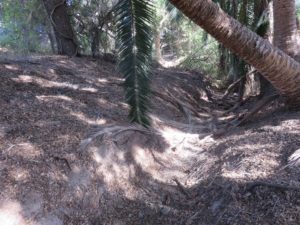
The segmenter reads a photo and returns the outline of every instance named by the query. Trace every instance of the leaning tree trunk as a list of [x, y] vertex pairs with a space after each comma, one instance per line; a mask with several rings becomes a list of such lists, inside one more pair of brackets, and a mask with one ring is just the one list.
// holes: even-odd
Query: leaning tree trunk
[[273, 0], [274, 25], [274, 45], [293, 57], [299, 55], [299, 46], [297, 46], [297, 22], [296, 11], [295, 0]]
[[245, 60], [248, 63], [253, 66], [278, 89], [280, 93], [286, 97], [289, 105], [300, 108], [300, 64], [282, 51], [274, 47], [268, 42], [228, 15], [222, 10], [211, 0], [168, 0], [188, 17], [218, 40], [225, 46]]
[[58, 54], [66, 55], [71, 56], [77, 55], [77, 45], [75, 41], [75, 37], [73, 31], [67, 11], [66, 1], [64, 0], [43, 0], [45, 7], [51, 22], [54, 29], [57, 43], [58, 50]]

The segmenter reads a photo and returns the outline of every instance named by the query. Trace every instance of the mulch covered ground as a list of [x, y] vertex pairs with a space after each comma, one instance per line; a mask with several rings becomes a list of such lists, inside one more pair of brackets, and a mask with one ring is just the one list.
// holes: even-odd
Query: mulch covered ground
[[65, 224], [100, 225], [148, 225], [245, 224], [272, 224], [285, 225], [300, 224], [300, 155], [300, 113], [273, 108], [263, 113], [242, 127], [231, 129], [218, 139], [213, 136], [212, 132], [218, 129], [214, 115], [218, 115], [227, 109], [211, 101], [208, 92], [217, 98], [207, 79], [200, 73], [159, 67], [154, 69], [152, 85], [153, 89], [151, 118], [154, 126], [149, 130], [129, 124], [127, 118], [128, 107], [125, 103], [121, 77], [117, 72], [114, 64], [98, 60], [94, 61], [88, 58], [70, 58], [59, 56], [10, 57], [2, 55], [0, 62], [0, 224], [7, 225], [19, 224], [60, 225]]

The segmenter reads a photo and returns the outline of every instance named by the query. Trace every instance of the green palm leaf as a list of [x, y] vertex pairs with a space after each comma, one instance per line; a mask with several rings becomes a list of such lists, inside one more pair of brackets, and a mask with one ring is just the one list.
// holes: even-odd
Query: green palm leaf
[[148, 115], [150, 88], [150, 76], [152, 49], [152, 44], [153, 40], [152, 36], [153, 32], [152, 28], [152, 24], [154, 24], [154, 13], [155, 15], [154, 4], [149, 0], [120, 0], [116, 7], [117, 25], [117, 41], [119, 53], [119, 70], [123, 75], [125, 79], [126, 100], [130, 107], [129, 117], [131, 122], [135, 122], [146, 127], [150, 125], [150, 119]]

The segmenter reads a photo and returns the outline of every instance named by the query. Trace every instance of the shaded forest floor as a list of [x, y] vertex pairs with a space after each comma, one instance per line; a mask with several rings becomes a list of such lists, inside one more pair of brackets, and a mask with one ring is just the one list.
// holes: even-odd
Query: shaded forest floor
[[153, 120], [153, 128], [148, 130], [129, 124], [127, 118], [128, 107], [124, 102], [121, 76], [116, 72], [115, 65], [104, 61], [94, 61], [88, 58], [70, 58], [58, 56], [35, 56], [9, 59], [6, 55], [2, 55], [0, 62], [0, 225], [60, 225], [64, 224], [77, 225], [168, 225], [257, 224], [300, 225], [300, 191], [284, 189], [265, 185], [249, 188], [255, 182], [263, 182], [300, 187], [300, 165], [296, 159], [300, 157], [300, 112], [288, 112], [273, 106], [242, 127], [233, 129], [216, 139], [212, 134], [224, 118], [215, 119], [230, 106], [230, 102], [218, 104], [214, 101], [210, 101], [205, 89], [212, 93], [212, 98], [217, 99], [219, 95], [210, 85], [201, 73], [159, 67], [154, 70], [152, 83], [153, 91], [151, 116]]

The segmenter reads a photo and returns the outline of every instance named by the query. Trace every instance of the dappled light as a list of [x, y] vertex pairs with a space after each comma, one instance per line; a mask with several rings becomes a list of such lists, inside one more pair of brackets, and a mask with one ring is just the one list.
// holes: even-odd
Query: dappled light
[[34, 146], [30, 143], [17, 143], [19, 144], [14, 144], [10, 145], [7, 149], [3, 150], [3, 152], [10, 156], [20, 156], [26, 159], [30, 159], [33, 160], [38, 157], [43, 153], [40, 149]]
[[40, 96], [36, 96], [37, 99], [43, 101], [52, 101], [61, 100], [71, 102], [73, 101], [72, 98], [69, 97], [64, 95], [56, 95], [48, 96], [42, 95]]
[[29, 180], [30, 176], [29, 172], [25, 170], [20, 168], [16, 168], [15, 170], [10, 171], [10, 174], [9, 174], [15, 181], [20, 182], [25, 182]]
[[0, 220], [2, 224], [9, 225], [26, 225], [25, 220], [22, 215], [22, 208], [19, 202], [15, 201], [5, 200], [3, 198], [0, 204]]
[[[298, 113], [290, 114], [279, 112], [275, 118], [267, 116], [255, 125], [250, 121], [248, 127], [234, 129], [218, 140], [213, 133], [216, 125], [209, 110], [214, 110], [220, 114], [225, 110], [212, 103], [208, 96], [211, 88], [203, 89], [202, 75], [185, 71], [178, 71], [159, 67], [153, 74], [153, 80], [156, 84], [152, 99], [153, 108], [151, 112], [152, 127], [148, 129], [128, 124], [127, 115], [128, 106], [124, 101], [120, 77], [106, 72], [108, 66], [98, 66], [86, 59], [85, 64], [95, 69], [90, 71], [83, 69], [79, 77], [72, 69], [50, 69], [60, 67], [54, 58], [50, 58], [44, 68], [38, 68], [34, 65], [18, 65], [18, 69], [3, 79], [2, 109], [0, 134], [1, 156], [4, 160], [1, 166], [4, 181], [2, 187], [9, 201], [17, 200], [16, 209], [3, 208], [3, 214], [11, 213], [7, 217], [22, 221], [27, 225], [27, 219], [31, 218], [34, 223], [43, 225], [55, 220], [58, 225], [70, 220], [73, 224], [78, 221], [104, 220], [111, 215], [119, 215], [118, 219], [112, 219], [127, 224], [140, 224], [149, 220], [153, 224], [167, 224], [170, 220], [174, 225], [179, 218], [187, 222], [195, 213], [209, 222], [213, 222], [216, 215], [222, 214], [225, 203], [233, 198], [239, 199], [226, 214], [230, 218], [249, 220], [247, 212], [263, 216], [264, 205], [258, 206], [262, 211], [254, 211], [255, 196], [256, 192], [267, 198], [268, 194], [264, 188], [256, 188], [253, 194], [238, 197], [248, 185], [257, 182], [268, 182], [297, 184], [296, 180], [290, 181], [291, 177], [297, 177], [297, 149], [299, 149], [299, 128]], [[275, 209], [269, 214], [279, 219], [283, 218]], [[219, 123], [225, 123], [232, 115], [220, 117]], [[201, 102], [196, 111], [190, 106], [196, 101]], [[287, 204], [286, 200], [279, 196], [277, 200], [282, 205]], [[235, 218], [232, 213], [240, 208], [244, 208]], [[291, 195], [295, 200], [297, 195], [291, 191]], [[128, 209], [132, 215], [128, 218]], [[193, 84], [200, 84], [191, 89]], [[59, 204], [59, 212], [55, 207]], [[274, 199], [269, 199], [269, 205]]]
[[75, 90], [77, 90], [79, 87], [79, 85], [68, 83], [70, 82], [63, 82], [63, 83], [51, 81], [41, 78], [33, 76], [21, 75], [17, 77], [19, 78], [12, 78], [14, 81], [24, 83], [34, 83], [39, 85], [42, 87], [50, 88], [52, 87], [65, 88], [69, 88]]
[[78, 119], [88, 124], [93, 125], [102, 125], [106, 123], [106, 120], [104, 119], [100, 119], [92, 120], [86, 117], [83, 113], [71, 112], [70, 111], [70, 115], [73, 116]]
[[0, 9], [0, 225], [235, 225], [265, 224], [272, 225], [300, 225], [300, 123], [299, 34], [300, 2], [296, 7], [294, 0], [253, 1], [205, 0], [107, 0], [103, 1], [69, 0], [1, 0]]
[[5, 65], [5, 68], [9, 70], [16, 71], [20, 69], [16, 66], [9, 65]]

